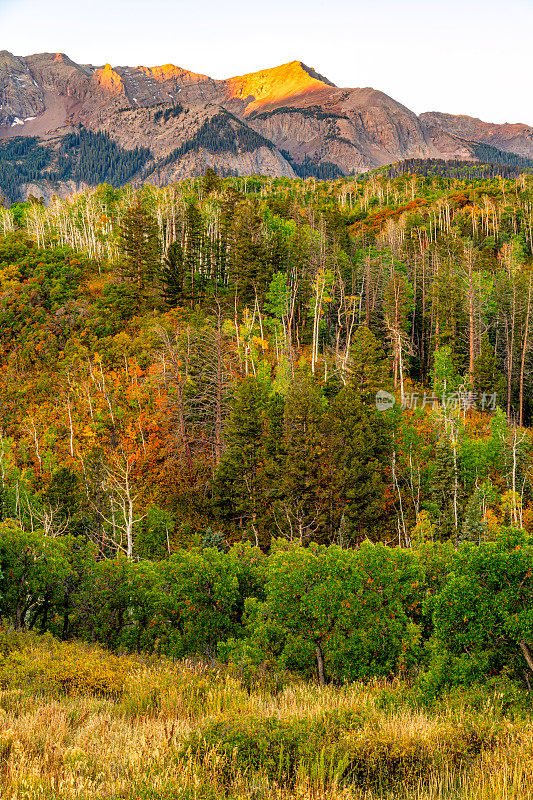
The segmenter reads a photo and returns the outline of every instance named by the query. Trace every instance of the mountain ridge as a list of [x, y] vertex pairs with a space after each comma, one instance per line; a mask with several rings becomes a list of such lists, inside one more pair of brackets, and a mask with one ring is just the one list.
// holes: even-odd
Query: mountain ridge
[[[145, 165], [141, 178], [153, 182], [170, 181], [200, 173], [209, 165], [223, 174], [248, 174], [252, 172], [291, 177], [305, 169], [310, 174], [346, 175], [355, 174], [407, 159], [454, 159], [479, 161], [479, 144], [527, 159], [533, 158], [533, 129], [522, 123], [499, 125], [470, 117], [434, 112], [416, 113], [383, 92], [370, 87], [342, 88], [299, 60], [221, 80], [171, 64], [149, 67], [78, 64], [64, 53], [42, 53], [21, 57], [4, 50], [0, 52], [0, 141], [21, 137], [33, 137], [51, 150], [50, 162], [58, 161], [64, 137], [82, 128], [106, 136], [126, 152], [149, 148], [151, 169]], [[43, 197], [59, 187], [48, 186], [43, 178]], [[21, 196], [26, 191], [21, 181]]]

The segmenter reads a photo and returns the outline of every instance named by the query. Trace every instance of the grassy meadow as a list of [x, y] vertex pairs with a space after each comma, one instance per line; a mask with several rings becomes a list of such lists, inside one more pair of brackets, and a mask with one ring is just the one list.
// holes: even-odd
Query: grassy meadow
[[447, 694], [431, 705], [420, 703], [409, 685], [391, 681], [323, 688], [278, 673], [240, 673], [234, 668], [111, 654], [98, 647], [76, 643], [60, 643], [50, 638], [4, 631], [0, 638], [0, 795], [3, 800], [61, 800], [103, 798], [107, 800], [215, 800], [245, 798], [266, 799], [411, 798], [415, 800], [504, 800], [533, 798], [533, 722], [525, 706], [503, 691]]

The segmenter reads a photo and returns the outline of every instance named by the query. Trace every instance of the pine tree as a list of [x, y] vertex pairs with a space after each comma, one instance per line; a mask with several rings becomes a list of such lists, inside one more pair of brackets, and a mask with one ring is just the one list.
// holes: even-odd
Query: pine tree
[[473, 385], [477, 398], [478, 406], [483, 395], [491, 395], [496, 394], [502, 404], [505, 402], [505, 379], [498, 367], [498, 362], [493, 348], [490, 343], [488, 336], [484, 335], [481, 344], [481, 352], [474, 361], [473, 378]]
[[379, 538], [379, 526], [385, 515], [386, 484], [384, 474], [389, 455], [389, 434], [384, 417], [369, 403], [363, 402], [357, 388], [350, 386], [342, 389], [331, 404], [329, 419], [330, 445], [335, 472], [335, 484], [336, 504], [345, 518], [346, 532], [350, 538], [367, 536], [374, 539]]
[[380, 342], [369, 328], [361, 325], [356, 332], [350, 349], [349, 368], [349, 383], [365, 397], [370, 399], [379, 389], [385, 388], [388, 384], [388, 366], [386, 357]]
[[285, 402], [283, 397], [276, 391], [268, 400], [265, 415], [264, 450], [265, 464], [272, 464], [273, 474], [279, 474], [278, 470], [284, 454], [283, 426]]
[[264, 389], [255, 377], [250, 377], [241, 382], [236, 389], [224, 435], [226, 447], [218, 466], [213, 485], [213, 500], [215, 508], [221, 516], [236, 521], [243, 530], [250, 529], [256, 544], [260, 544], [260, 534], [258, 516], [261, 511], [261, 496], [260, 469], [263, 457], [263, 415], [265, 402]]
[[284, 426], [284, 414], [285, 402], [283, 397], [276, 391], [273, 396], [268, 399], [265, 410], [265, 423], [263, 437], [263, 448], [262, 461], [260, 467], [260, 480], [262, 488], [262, 506], [260, 510], [260, 525], [267, 545], [271, 536], [275, 534], [276, 528], [275, 508], [282, 498], [282, 493], [280, 477], [283, 468], [285, 457]]
[[202, 215], [196, 203], [191, 202], [187, 205], [185, 217], [185, 246], [184, 250], [186, 273], [186, 280], [188, 295], [192, 305], [197, 297], [201, 294], [204, 278], [202, 270], [204, 252], [204, 228]]
[[75, 472], [66, 467], [60, 467], [53, 473], [49, 484], [42, 496], [43, 502], [56, 509], [59, 515], [62, 520], [67, 520], [74, 517], [79, 509], [80, 500], [79, 491], [79, 479]]
[[204, 550], [209, 548], [216, 549], [220, 552], [226, 552], [228, 548], [224, 539], [220, 531], [214, 531], [208, 526], [201, 540], [201, 545]]
[[341, 517], [336, 539], [336, 544], [342, 549], [346, 548], [349, 544], [349, 534], [348, 527], [345, 514], [343, 513]]
[[163, 299], [168, 307], [174, 308], [182, 304], [185, 299], [184, 283], [185, 277], [185, 264], [183, 252], [181, 245], [177, 240], [169, 246], [161, 271], [161, 279]]
[[304, 543], [323, 530], [327, 519], [329, 474], [325, 428], [324, 400], [316, 383], [307, 377], [300, 376], [290, 388], [286, 398], [283, 425], [285, 451], [282, 469], [279, 478], [281, 498], [277, 504], [276, 511], [277, 524], [291, 539]]
[[496, 495], [488, 482], [483, 484], [474, 491], [467, 504], [461, 533], [459, 537], [461, 541], [469, 541], [479, 545], [487, 536], [487, 531], [488, 527], [484, 517], [488, 503]]
[[136, 286], [137, 309], [139, 312], [142, 302], [146, 299], [150, 286], [154, 283], [160, 263], [161, 256], [157, 224], [148, 212], [144, 208], [140, 198], [127, 210], [122, 220], [119, 232], [120, 266], [122, 275]]
[[203, 180], [203, 191], [206, 196], [210, 194], [220, 188], [221, 181], [216, 172], [213, 168], [210, 167], [206, 169]]
[[258, 205], [254, 202], [245, 205], [240, 203], [235, 210], [231, 234], [231, 258], [229, 280], [237, 292], [242, 303], [253, 303], [257, 294], [262, 294], [270, 282], [273, 271], [270, 267], [268, 253], [265, 243], [261, 235], [262, 221]]
[[453, 445], [449, 436], [443, 436], [437, 444], [431, 484], [431, 492], [439, 513], [439, 531], [442, 538], [446, 539], [456, 535], [458, 528], [458, 499], [459, 493], [457, 467]]

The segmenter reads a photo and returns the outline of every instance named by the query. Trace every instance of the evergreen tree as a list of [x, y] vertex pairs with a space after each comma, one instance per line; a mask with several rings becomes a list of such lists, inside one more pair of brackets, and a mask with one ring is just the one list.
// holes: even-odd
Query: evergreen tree
[[349, 535], [348, 526], [344, 512], [341, 517], [336, 539], [336, 544], [342, 549], [346, 548], [349, 544]]
[[358, 328], [353, 339], [350, 350], [349, 369], [349, 384], [355, 388], [366, 398], [370, 399], [379, 389], [384, 388], [388, 385], [388, 368], [386, 356], [379, 341], [371, 330], [363, 325]]
[[137, 310], [139, 312], [142, 302], [146, 299], [150, 285], [154, 283], [160, 263], [160, 248], [157, 224], [150, 214], [145, 210], [139, 197], [136, 202], [126, 211], [122, 220], [119, 232], [120, 265], [122, 276], [135, 285], [137, 298]]
[[439, 519], [439, 529], [441, 537], [445, 539], [452, 537], [457, 533], [459, 493], [457, 462], [453, 444], [451, 438], [447, 435], [442, 437], [437, 444], [430, 490], [437, 508]]
[[335, 499], [341, 515], [345, 520], [345, 535], [351, 538], [366, 536], [373, 539], [379, 538], [379, 526], [383, 521], [385, 513], [386, 482], [384, 472], [390, 451], [388, 430], [385, 418], [372, 404], [363, 402], [356, 387], [350, 386], [342, 389], [331, 404], [329, 417], [330, 435], [330, 448], [335, 470]]
[[42, 497], [43, 501], [55, 509], [62, 520], [72, 519], [79, 511], [80, 503], [80, 490], [79, 479], [75, 472], [67, 467], [60, 467], [53, 473], [49, 484]]
[[490, 483], [486, 482], [476, 489], [470, 498], [467, 504], [461, 534], [459, 538], [463, 541], [469, 541], [479, 545], [487, 536], [487, 525], [484, 518], [485, 513], [489, 502], [495, 499], [495, 494], [490, 485]]
[[184, 250], [185, 262], [185, 279], [189, 298], [192, 305], [203, 289], [204, 277], [202, 268], [203, 264], [205, 239], [203, 218], [196, 202], [189, 202], [186, 208], [185, 221], [185, 246]]
[[185, 298], [184, 284], [186, 268], [183, 251], [180, 243], [176, 241], [169, 246], [161, 271], [162, 294], [167, 307], [174, 308], [182, 304]]
[[220, 188], [221, 181], [216, 172], [213, 168], [210, 167], [206, 169], [203, 181], [203, 190], [205, 195], [208, 195]]
[[214, 548], [220, 552], [226, 552], [228, 548], [220, 531], [213, 531], [209, 526], [202, 537], [202, 549]]
[[262, 295], [266, 290], [272, 277], [273, 271], [269, 264], [268, 249], [261, 236], [262, 220], [259, 210], [258, 204], [254, 203], [240, 204], [236, 207], [231, 234], [231, 252], [232, 256], [229, 279], [234, 289], [238, 292], [241, 302], [248, 303], [253, 303], [257, 294]]
[[258, 518], [262, 509], [262, 489], [260, 479], [260, 469], [263, 457], [263, 415], [265, 400], [263, 388], [256, 378], [250, 376], [240, 383], [235, 392], [224, 436], [226, 447], [216, 473], [213, 486], [213, 499], [215, 507], [222, 516], [237, 521], [242, 530], [250, 529], [256, 544], [260, 544], [260, 524]]
[[286, 397], [283, 426], [285, 450], [282, 469], [278, 479], [282, 496], [276, 507], [277, 525], [292, 539], [303, 543], [322, 530], [327, 519], [329, 474], [325, 429], [324, 400], [316, 383], [310, 379], [302, 376], [292, 384]]
[[282, 472], [285, 456], [284, 425], [284, 413], [285, 403], [284, 398], [276, 391], [273, 396], [268, 399], [265, 410], [265, 424], [262, 442], [263, 446], [262, 462], [260, 466], [263, 504], [261, 509], [260, 518], [264, 537], [267, 544], [276, 530], [276, 521], [274, 510], [283, 497], [280, 479]]
[[496, 393], [497, 397], [501, 403], [505, 403], [505, 379], [498, 367], [498, 363], [496, 355], [493, 348], [490, 343], [488, 336], [484, 335], [482, 339], [480, 353], [474, 362], [473, 381], [474, 390], [476, 394], [478, 406], [482, 397]]

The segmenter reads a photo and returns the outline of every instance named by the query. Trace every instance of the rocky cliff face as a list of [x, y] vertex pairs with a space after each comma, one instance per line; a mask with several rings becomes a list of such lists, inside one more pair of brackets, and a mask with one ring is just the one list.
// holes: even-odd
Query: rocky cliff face
[[533, 129], [525, 125], [493, 125], [471, 118], [430, 112], [419, 116], [381, 92], [370, 88], [340, 89], [311, 68], [298, 61], [221, 81], [169, 64], [158, 67], [130, 67], [76, 64], [63, 53], [45, 53], [21, 58], [4, 51], [0, 55], [0, 140], [32, 136], [59, 153], [63, 136], [82, 127], [89, 131], [106, 133], [122, 148], [129, 151], [139, 148], [150, 148], [136, 179], [163, 182], [202, 172], [209, 165], [224, 173], [249, 174], [253, 172], [292, 177], [304, 164], [315, 170], [326, 164], [331, 174], [351, 174], [410, 158], [478, 159], [473, 142], [479, 142], [526, 157], [533, 157]]
[[421, 122], [427, 127], [447, 132], [468, 140], [490, 145], [507, 152], [511, 152], [526, 158], [533, 158], [533, 127], [521, 123], [513, 124], [498, 124], [488, 123], [472, 117], [447, 114], [436, 112], [428, 112], [420, 115]]
[[258, 112], [253, 112], [246, 118], [249, 124], [291, 155], [297, 161], [302, 161], [305, 157], [334, 163], [345, 173], [360, 172], [406, 158], [422, 158], [435, 157], [436, 150], [422, 125], [414, 113], [384, 94], [369, 88], [349, 90], [323, 87], [314, 91], [312, 104], [308, 95], [292, 98], [289, 105], [275, 107]]
[[147, 172], [143, 177], [143, 181], [161, 186], [192, 176], [204, 175], [207, 168], [215, 168], [218, 173], [224, 176], [231, 175], [256, 175], [260, 174], [272, 177], [296, 177], [295, 173], [289, 163], [277, 151], [261, 146], [249, 152], [214, 154], [203, 148], [196, 151], [187, 153], [171, 163], [160, 166], [155, 165], [153, 170]]
[[0, 56], [0, 127], [21, 126], [26, 121], [43, 113], [45, 109], [44, 98], [44, 90], [33, 78], [25, 59], [16, 57], [6, 51], [1, 51]]

